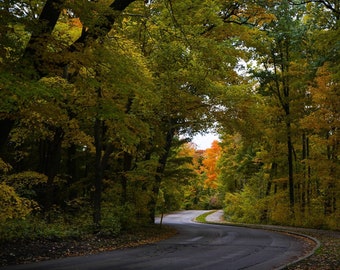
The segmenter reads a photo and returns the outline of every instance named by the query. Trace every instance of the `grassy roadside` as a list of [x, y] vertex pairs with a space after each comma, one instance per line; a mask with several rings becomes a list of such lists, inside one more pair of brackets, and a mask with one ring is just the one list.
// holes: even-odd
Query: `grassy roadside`
[[288, 270], [335, 270], [340, 269], [340, 232], [338, 231], [319, 230], [313, 229], [278, 226], [263, 225], [249, 224], [238, 224], [232, 223], [225, 221], [211, 222], [206, 221], [206, 217], [216, 211], [212, 211], [199, 216], [196, 219], [196, 221], [206, 223], [218, 224], [222, 225], [241, 226], [263, 229], [273, 230], [285, 233], [291, 233], [301, 235], [305, 235], [315, 239], [319, 241], [320, 245], [315, 251], [314, 249], [315, 245], [310, 239], [306, 239], [306, 250], [314, 250], [314, 252], [312, 255], [302, 260], [288, 266], [283, 269]]
[[217, 211], [213, 210], [211, 211], [210, 211], [201, 215], [195, 218], [197, 219], [194, 219], [198, 222], [205, 223], [209, 223], [206, 221], [206, 217], [215, 212]]

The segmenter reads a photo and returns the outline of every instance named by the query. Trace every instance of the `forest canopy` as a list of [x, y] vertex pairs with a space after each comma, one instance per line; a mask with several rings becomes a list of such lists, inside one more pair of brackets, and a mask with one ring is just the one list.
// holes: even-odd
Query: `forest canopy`
[[[46, 224], [61, 222], [70, 226], [82, 224], [82, 230], [117, 234], [123, 229], [154, 223], [156, 214], [179, 209], [210, 208], [224, 208], [226, 218], [234, 221], [283, 224], [339, 229], [339, 112], [340, 48], [339, 29], [340, 1], [203, 1], [193, 0], [177, 1], [101, 0], [97, 1], [41, 0], [0, 0], [0, 183], [1, 231], [9, 237], [8, 224], [13, 221], [24, 223], [32, 220]], [[204, 152], [197, 150], [190, 142], [194, 134], [208, 132], [212, 127], [220, 134], [220, 141]]]

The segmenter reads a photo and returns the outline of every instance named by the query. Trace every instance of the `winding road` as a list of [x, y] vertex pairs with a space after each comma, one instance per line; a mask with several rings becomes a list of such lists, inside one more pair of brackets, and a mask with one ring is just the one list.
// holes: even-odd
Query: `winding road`
[[270, 231], [239, 227], [194, 223], [192, 219], [207, 211], [182, 211], [165, 216], [162, 222], [176, 228], [179, 233], [172, 238], [151, 244], [134, 248], [112, 251], [89, 256], [75, 257], [41, 262], [32, 264], [11, 266], [3, 269], [12, 270], [16, 269], [53, 270], [61, 269], [66, 270], [84, 270], [88, 269], [99, 270], [122, 270], [126, 269], [165, 270], [169, 269], [182, 270], [198, 269], [221, 270], [248, 269], [257, 270], [278, 269], [286, 264], [295, 260], [304, 253], [303, 248], [303, 241], [293, 236]]

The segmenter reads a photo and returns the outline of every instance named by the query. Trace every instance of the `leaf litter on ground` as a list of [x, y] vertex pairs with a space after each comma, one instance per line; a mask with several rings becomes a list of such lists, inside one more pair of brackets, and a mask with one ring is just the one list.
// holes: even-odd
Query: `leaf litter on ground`
[[0, 266], [29, 263], [66, 257], [89, 255], [107, 251], [132, 247], [153, 243], [170, 237], [176, 234], [176, 230], [166, 226], [158, 227], [160, 226], [155, 226], [142, 229], [138, 229], [133, 232], [127, 232], [115, 237], [92, 235], [76, 239], [65, 238], [51, 239], [36, 239], [32, 240], [26, 239], [20, 239], [9, 242], [4, 242], [0, 243]]

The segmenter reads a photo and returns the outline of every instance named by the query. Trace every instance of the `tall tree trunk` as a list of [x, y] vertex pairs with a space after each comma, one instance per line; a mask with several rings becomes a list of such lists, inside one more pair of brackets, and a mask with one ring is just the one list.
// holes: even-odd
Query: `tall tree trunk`
[[[307, 195], [306, 202], [309, 210], [311, 210], [311, 196], [312, 192], [311, 183], [311, 167], [308, 161], [307, 172], [307, 187], [306, 189], [307, 191], [306, 197]], [[309, 139], [307, 136], [306, 141], [306, 156], [308, 160], [310, 156]]]
[[285, 113], [286, 137], [287, 148], [288, 174], [289, 203], [291, 215], [294, 216], [295, 195], [294, 188], [294, 178], [293, 157], [294, 151], [293, 147], [292, 138], [292, 130], [291, 126], [292, 122], [290, 108], [291, 104], [291, 99], [289, 73], [290, 51], [290, 44], [289, 39], [279, 42], [281, 61], [280, 66], [281, 64], [282, 79], [281, 77], [282, 83], [283, 96], [279, 94], [282, 106]]
[[133, 156], [130, 154], [126, 152], [124, 152], [123, 159], [123, 171], [121, 177], [122, 194], [121, 195], [121, 203], [122, 205], [126, 204], [127, 200], [127, 181], [128, 183], [127, 173], [131, 170], [132, 166]]
[[107, 167], [110, 155], [113, 153], [114, 148], [111, 143], [106, 143], [104, 148], [105, 127], [105, 123], [96, 116], [94, 127], [94, 131], [95, 147], [96, 151], [95, 156], [95, 171], [94, 184], [93, 207], [93, 223], [96, 231], [99, 231], [101, 228], [101, 224], [102, 214], [101, 210], [102, 190], [102, 185], [104, 174], [104, 172]]
[[305, 213], [306, 203], [306, 184], [308, 180], [307, 179], [307, 168], [306, 164], [307, 154], [307, 137], [305, 133], [306, 132], [303, 132], [302, 137], [302, 158], [301, 156], [303, 163], [302, 167], [303, 173], [303, 177], [300, 182], [300, 199], [301, 203], [300, 208], [302, 213]]
[[103, 185], [102, 185], [104, 177], [104, 172], [107, 167], [109, 158], [113, 151], [114, 150], [113, 145], [109, 144], [105, 150], [103, 155], [101, 157], [100, 152], [96, 150], [96, 155], [95, 170], [96, 168], [94, 183], [95, 190], [94, 193], [93, 214], [93, 221], [95, 228], [96, 232], [97, 231], [101, 229], [102, 211], [101, 204], [103, 188]]
[[286, 126], [287, 128], [287, 141], [288, 161], [288, 175], [289, 195], [289, 201], [290, 209], [291, 213], [294, 213], [294, 206], [295, 202], [294, 193], [294, 177], [293, 158], [293, 147], [291, 131], [291, 125], [289, 121]]
[[102, 158], [102, 153], [103, 149], [102, 140], [102, 125], [103, 125], [102, 121], [97, 118], [95, 120], [94, 131], [95, 147], [96, 151], [95, 156], [95, 171], [94, 186], [93, 209], [93, 223], [95, 227], [95, 230], [100, 230], [101, 216], [101, 206], [102, 184], [103, 175]]
[[64, 136], [64, 132], [61, 128], [57, 128], [55, 132], [52, 140], [44, 140], [40, 142], [40, 152], [39, 171], [47, 176], [47, 183], [46, 198], [44, 204], [44, 209], [47, 213], [55, 201], [54, 190], [54, 180], [59, 170], [61, 159], [61, 149], [62, 143]]
[[150, 222], [152, 225], [155, 221], [156, 208], [158, 195], [159, 193], [162, 177], [163, 174], [165, 169], [167, 160], [169, 155], [172, 144], [173, 138], [175, 134], [175, 129], [172, 128], [167, 132], [166, 137], [166, 143], [164, 149], [164, 153], [160, 156], [159, 160], [159, 164], [157, 168], [156, 173], [155, 180], [153, 185], [151, 198], [149, 204]]
[[[337, 169], [338, 165], [338, 159], [337, 152], [338, 154], [339, 141], [335, 138], [330, 145], [327, 145], [327, 161], [329, 165], [328, 166], [328, 175], [329, 179], [325, 180], [328, 182], [325, 184], [324, 191], [324, 213], [325, 215], [329, 215], [335, 212], [336, 208], [337, 189], [338, 171]], [[326, 137], [329, 142], [330, 133], [335, 134], [336, 134], [336, 129], [334, 128], [333, 130], [327, 133]]]

